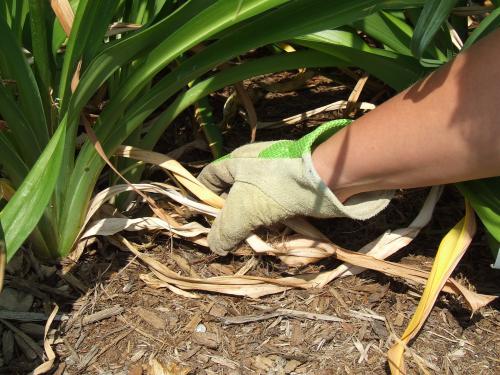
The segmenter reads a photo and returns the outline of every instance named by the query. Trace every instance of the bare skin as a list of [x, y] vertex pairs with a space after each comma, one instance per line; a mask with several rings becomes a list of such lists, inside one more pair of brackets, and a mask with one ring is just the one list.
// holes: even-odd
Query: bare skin
[[500, 175], [500, 30], [497, 30], [429, 76], [340, 131], [315, 149], [312, 156], [314, 165], [319, 174], [341, 201], [363, 192], [402, 188], [411, 188], [451, 183]]

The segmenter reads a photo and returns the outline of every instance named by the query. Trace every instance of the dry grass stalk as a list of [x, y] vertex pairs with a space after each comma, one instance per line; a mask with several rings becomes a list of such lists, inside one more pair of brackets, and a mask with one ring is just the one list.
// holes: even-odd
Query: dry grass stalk
[[348, 98], [348, 102], [344, 110], [344, 117], [350, 117], [355, 115], [358, 109], [356, 105], [363, 89], [369, 77], [368, 73], [364, 73], [358, 80], [356, 84]]
[[[440, 267], [439, 279], [430, 278], [428, 272], [408, 266], [382, 260], [408, 244], [429, 221], [441, 191], [439, 187], [435, 187], [431, 191], [421, 211], [409, 227], [385, 233], [375, 241], [363, 247], [362, 252], [354, 252], [339, 247], [329, 242], [319, 231], [304, 220], [293, 220], [286, 223], [301, 235], [291, 236], [276, 244], [270, 245], [254, 234], [246, 240], [254, 252], [277, 256], [287, 265], [298, 266], [311, 263], [327, 257], [334, 257], [347, 263], [335, 270], [314, 274], [300, 274], [292, 277], [272, 278], [243, 275], [246, 271], [236, 275], [201, 278], [193, 274], [185, 267], [189, 276], [180, 275], [152, 257], [144, 253], [122, 236], [115, 234], [114, 239], [121, 247], [125, 247], [149, 267], [152, 275], [141, 275], [142, 281], [155, 288], [167, 288], [173, 292], [191, 298], [197, 298], [190, 290], [198, 290], [256, 298], [285, 291], [292, 288], [301, 288], [305, 289], [321, 287], [337, 277], [358, 272], [364, 269], [371, 269], [415, 283], [427, 284], [419, 310], [412, 320], [402, 340], [406, 344], [422, 326], [440, 291], [463, 295], [474, 311], [497, 297], [478, 294], [469, 290], [449, 277], [470, 242], [473, 232], [473, 223], [469, 213], [464, 223], [460, 223], [463, 234], [447, 261], [443, 261], [439, 251], [431, 275], [435, 275], [435, 267]], [[139, 149], [125, 145], [118, 150], [117, 155], [155, 164], [168, 171], [184, 187], [202, 202], [186, 197], [174, 188], [164, 184], [142, 184], [112, 187], [101, 193], [92, 202], [86, 221], [111, 197], [124, 190], [145, 191], [159, 193], [208, 216], [215, 216], [224, 203], [223, 199], [204, 187], [201, 183], [176, 161], [164, 155]], [[209, 229], [195, 223], [171, 225], [160, 218], [149, 217], [136, 219], [120, 218], [102, 219], [90, 225], [82, 237], [116, 233], [121, 230], [164, 229], [176, 235], [191, 239], [202, 245], [207, 246], [205, 235]], [[405, 345], [398, 345], [390, 351], [391, 367], [399, 371], [403, 366], [402, 357]], [[362, 348], [360, 361], [368, 349]]]
[[[299, 123], [311, 117], [320, 113], [334, 111], [342, 109], [345, 109], [348, 104], [348, 101], [342, 100], [341, 101], [337, 101], [300, 114], [294, 115], [278, 121], [268, 122], [258, 122], [257, 128], [261, 129], [268, 128], [275, 128], [288, 125], [294, 125]], [[366, 102], [362, 102], [355, 105], [360, 109], [365, 111], [374, 109], [376, 105]]]
[[250, 142], [254, 142], [256, 137], [257, 125], [257, 114], [253, 102], [245, 88], [242, 82], [239, 82], [233, 85], [240, 101], [244, 107], [247, 113], [248, 120], [251, 130], [251, 137]]
[[[352, 268], [352, 266], [377, 270], [390, 275], [404, 278], [415, 283], [425, 284], [428, 276], [427, 272], [410, 267], [381, 260], [376, 258], [384, 258], [392, 254], [410, 242], [429, 219], [440, 192], [439, 188], [434, 188], [426, 202], [422, 211], [408, 228], [404, 228], [385, 234], [378, 240], [366, 246], [363, 250], [367, 253], [374, 249], [370, 255], [349, 251], [338, 247], [328, 242], [322, 235], [320, 240], [296, 236], [272, 246], [255, 235], [248, 237], [247, 242], [256, 253], [263, 253], [276, 256], [288, 265], [295, 266], [307, 264], [324, 258], [333, 256], [348, 263], [339, 270], [328, 271], [314, 275], [300, 275], [293, 277], [273, 279], [243, 276], [221, 277], [203, 279], [181, 277], [167, 267], [147, 255], [140, 252], [124, 238], [118, 237], [120, 242], [148, 265], [158, 279], [165, 283], [163, 286], [175, 292], [182, 290], [202, 290], [237, 295], [242, 295], [254, 297], [277, 293], [290, 288], [311, 288], [323, 286], [330, 281], [348, 271], [359, 272], [360, 268]], [[212, 206], [186, 199], [182, 203], [211, 216], [218, 214], [214, 207], [222, 206], [223, 200], [202, 185], [184, 168], [177, 162], [164, 155], [127, 146], [120, 149], [117, 154], [159, 165], [171, 172], [182, 184], [202, 201]], [[188, 224], [169, 227], [163, 223], [159, 224], [158, 218], [116, 219], [107, 219], [109, 223], [116, 224], [120, 219], [120, 225], [116, 225], [112, 231], [107, 230], [113, 225], [100, 221], [93, 225], [84, 236], [118, 233], [119, 229], [130, 228], [134, 230], [149, 228], [147, 223], [156, 222], [157, 226], [149, 225], [152, 229], [164, 228], [177, 235], [193, 239], [198, 243], [206, 247], [206, 239], [201, 235], [209, 229], [196, 225], [192, 227]], [[444, 292], [463, 294], [473, 310], [489, 302], [492, 297], [480, 295], [471, 291], [464, 292], [466, 288], [459, 285], [456, 281], [450, 280], [444, 286]], [[99, 199], [93, 201], [87, 219], [91, 216], [105, 200], [123, 190], [123, 187], [113, 187], [98, 195]], [[167, 185], [150, 185], [142, 184], [141, 188], [162, 193], [180, 202], [180, 194]], [[305, 221], [287, 223], [297, 232], [318, 237], [320, 233]], [[159, 281], [148, 277], [147, 282], [160, 286]]]

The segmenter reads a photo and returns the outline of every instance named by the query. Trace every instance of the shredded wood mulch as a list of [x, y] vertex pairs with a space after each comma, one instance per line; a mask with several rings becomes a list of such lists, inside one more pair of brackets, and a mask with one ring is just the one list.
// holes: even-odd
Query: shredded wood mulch
[[[396, 336], [400, 336], [417, 305], [422, 290], [371, 271], [336, 281], [319, 290], [294, 290], [256, 300], [203, 293], [195, 300], [179, 296], [169, 291], [152, 289], [138, 278], [149, 270], [131, 254], [102, 244], [96, 245], [71, 272], [87, 288], [84, 294], [58, 276], [54, 269], [40, 264], [23, 252], [7, 271], [7, 288], [17, 292], [16, 299], [23, 310], [31, 302], [30, 311], [12, 317], [2, 308], [0, 317], [27, 334], [42, 351], [30, 351], [16, 333], [1, 323], [3, 366], [0, 373], [25, 374], [42, 362], [44, 320], [50, 311], [51, 303], [57, 302], [61, 308], [50, 334], [57, 357], [53, 368], [61, 374], [154, 374], [154, 368], [173, 374], [189, 373], [194, 374], [384, 374], [388, 372], [385, 354]], [[462, 301], [453, 296], [442, 294], [422, 332], [412, 344], [407, 354], [408, 373], [495, 374], [500, 371], [500, 314], [498, 301], [471, 317]], [[141, 234], [132, 238], [135, 242], [149, 243], [145, 251], [181, 274], [194, 272], [204, 277], [233, 274], [249, 260], [242, 257], [217, 258], [186, 243], [160, 235], [153, 237]], [[429, 270], [432, 263], [431, 255], [448, 226], [461, 216], [459, 206], [460, 196], [449, 188], [438, 205], [434, 220], [397, 260]], [[364, 226], [341, 220], [319, 222], [341, 241], [354, 238], [364, 243], [387, 221], [402, 223], [411, 216], [405, 213], [421, 199], [422, 193], [412, 191], [399, 196], [385, 215]], [[497, 293], [498, 273], [488, 268], [491, 259], [480, 233], [453, 276], [482, 292]], [[282, 277], [300, 271], [289, 269], [273, 259], [262, 257], [249, 274]], [[29, 281], [22, 283], [8, 273], [18, 266]], [[309, 267], [310, 273], [332, 265], [326, 263]], [[38, 277], [44, 277], [44, 284], [39, 282]]]
[[[132, 254], [116, 248], [105, 238], [100, 238], [89, 246], [77, 265], [40, 263], [27, 250], [19, 253], [7, 267], [5, 289], [0, 298], [0, 374], [27, 374], [46, 359], [44, 344], [50, 343], [56, 355], [51, 374], [120, 374], [124, 375], [165, 374], [388, 374], [386, 354], [396, 338], [401, 336], [418, 303], [422, 288], [370, 271], [334, 281], [322, 289], [294, 290], [258, 299], [232, 297], [195, 291], [198, 299], [185, 298], [164, 289], [152, 289], [139, 278], [150, 270]], [[500, 374], [500, 304], [497, 300], [472, 316], [461, 298], [442, 293], [422, 331], [407, 350], [406, 359], [409, 374]], [[218, 257], [188, 242], [160, 234], [138, 233], [126, 236], [129, 240], [144, 246], [140, 249], [182, 275], [207, 277], [233, 274], [245, 265], [250, 266], [249, 275], [280, 277], [307, 272], [313, 273], [332, 268], [340, 263], [328, 259], [300, 269], [291, 269], [274, 258], [262, 256], [249, 263], [249, 257], [230, 256]], [[385, 212], [366, 223], [340, 219], [313, 222], [335, 243], [350, 249], [358, 249], [388, 229], [407, 225], [418, 211], [426, 194], [425, 189], [400, 192]], [[315, 76], [301, 93], [268, 93], [263, 101], [254, 103], [260, 120], [271, 121], [346, 98], [351, 90], [333, 77]], [[412, 243], [390, 259], [429, 270], [440, 239], [463, 215], [462, 198], [452, 187], [445, 189], [431, 222]], [[499, 272], [490, 268], [491, 257], [481, 230], [452, 276], [481, 293], [499, 294]], [[300, 136], [308, 127], [257, 131], [257, 140]], [[237, 123], [226, 136], [229, 148], [245, 142], [251, 133], [241, 132]], [[368, 101], [381, 90], [369, 80], [361, 99]], [[230, 92], [222, 92], [212, 98], [217, 113]], [[44, 339], [45, 323], [56, 303], [59, 310]], [[174, 130], [187, 138], [189, 131], [180, 122]], [[208, 157], [206, 153], [186, 155], [193, 162]], [[315, 123], [330, 118], [331, 114], [321, 114], [307, 123]], [[280, 80], [285, 74], [262, 78], [264, 83]], [[174, 137], [181, 145], [187, 139]], [[167, 149], [177, 145], [162, 144]]]

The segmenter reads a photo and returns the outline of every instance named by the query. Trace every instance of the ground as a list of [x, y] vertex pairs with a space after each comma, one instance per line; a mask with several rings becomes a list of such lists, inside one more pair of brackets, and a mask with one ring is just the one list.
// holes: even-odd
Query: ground
[[[53, 302], [59, 303], [62, 321], [53, 323], [56, 357], [53, 371], [59, 374], [129, 374], [156, 373], [145, 366], [154, 359], [168, 367], [173, 374], [226, 374], [387, 374], [386, 352], [392, 343], [392, 335], [401, 336], [418, 303], [422, 289], [372, 271], [334, 281], [322, 289], [288, 291], [281, 294], [254, 299], [197, 292], [201, 298], [195, 300], [179, 296], [165, 289], [151, 289], [138, 277], [150, 271], [131, 253], [114, 248], [106, 239], [101, 239], [92, 245], [70, 272], [82, 283], [61, 278], [57, 270], [68, 263], [42, 266], [25, 251], [11, 268], [25, 273], [27, 282], [23, 284], [14, 276], [8, 275], [6, 286], [35, 296], [31, 311], [49, 313]], [[500, 374], [500, 305], [497, 301], [472, 315], [461, 298], [442, 293], [427, 322], [407, 352], [408, 373], [465, 374]], [[337, 219], [314, 222], [336, 244], [355, 250], [390, 228], [396, 228], [409, 224], [420, 208], [427, 189], [400, 191], [384, 213], [367, 222]], [[354, 83], [344, 73], [338, 77], [331, 72], [323, 72], [308, 82], [308, 88], [284, 94], [268, 94], [255, 105], [260, 120], [276, 120], [347, 97]], [[137, 233], [126, 237], [137, 244], [148, 244], [145, 251], [178, 272], [184, 272], [174, 260], [172, 254], [183, 257], [198, 274], [206, 277], [235, 273], [249, 258], [236, 256], [218, 257], [187, 242], [159, 233]], [[451, 185], [446, 188], [429, 226], [424, 229], [414, 242], [391, 259], [429, 270], [440, 239], [463, 216], [463, 199]], [[489, 265], [492, 261], [483, 231], [479, 231], [453, 276], [482, 293], [498, 294], [499, 271], [492, 271]], [[336, 111], [319, 115], [290, 129], [263, 130], [257, 132], [257, 140], [298, 137], [317, 123], [340, 116]], [[0, 368], [0, 373], [19, 374], [28, 373], [40, 361], [15, 344], [14, 360]], [[275, 277], [299, 272], [263, 256], [249, 274]], [[178, 136], [165, 139], [159, 149], [164, 152], [189, 139], [188, 113], [179, 118], [174, 131]], [[250, 131], [236, 120], [225, 136], [228, 150], [247, 142]], [[365, 88], [363, 101], [381, 100], [390, 92], [375, 82]], [[208, 153], [199, 152], [183, 157], [195, 173], [210, 157]], [[212, 96], [215, 113], [221, 113], [227, 90]], [[326, 261], [299, 271], [313, 272], [334, 267], [336, 261]], [[272, 82], [287, 78], [289, 73], [263, 78]], [[250, 321], [236, 321], [230, 318], [249, 316]], [[246, 82], [246, 87], [256, 87], [256, 81]], [[41, 279], [51, 288], [42, 288]], [[14, 319], [12, 323], [21, 328], [20, 323]], [[32, 335], [39, 344], [42, 338]]]

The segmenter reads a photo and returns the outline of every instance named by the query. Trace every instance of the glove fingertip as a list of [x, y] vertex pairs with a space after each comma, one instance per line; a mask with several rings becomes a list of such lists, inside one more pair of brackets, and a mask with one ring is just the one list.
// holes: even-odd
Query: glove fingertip
[[223, 256], [227, 255], [232, 246], [229, 246], [222, 241], [221, 242], [220, 237], [219, 235], [215, 233], [216, 229], [217, 228], [212, 228], [207, 238], [210, 250], [214, 253], [218, 255]]

